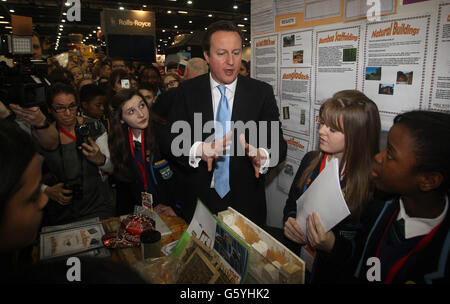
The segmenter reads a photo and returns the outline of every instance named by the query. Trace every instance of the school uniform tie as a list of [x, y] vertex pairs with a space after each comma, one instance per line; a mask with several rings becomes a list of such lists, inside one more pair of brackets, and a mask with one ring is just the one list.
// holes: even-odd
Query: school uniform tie
[[[223, 155], [223, 157], [219, 157], [216, 161], [217, 166], [214, 171], [214, 186], [218, 195], [222, 198], [230, 191], [229, 180], [229, 161], [230, 163], [229, 155]], [[227, 133], [230, 126], [225, 124], [231, 120], [231, 115], [229, 107], [227, 98], [225, 94], [226, 87], [218, 85], [218, 88], [221, 94], [221, 98], [219, 103], [217, 112], [216, 117], [216, 124], [221, 125], [221, 128], [216, 128], [215, 133], [215, 139], [217, 140], [223, 137]]]
[[141, 151], [141, 143], [139, 141], [135, 140], [133, 141], [134, 143], [134, 147], [135, 153], [140, 153]]
[[399, 244], [404, 241], [405, 241], [405, 222], [403, 218], [402, 219], [394, 221], [390, 230], [389, 237], [389, 241], [390, 243], [395, 245]]

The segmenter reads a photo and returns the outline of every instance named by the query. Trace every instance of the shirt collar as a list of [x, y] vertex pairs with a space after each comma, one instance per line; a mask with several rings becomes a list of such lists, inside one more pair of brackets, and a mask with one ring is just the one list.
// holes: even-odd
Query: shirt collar
[[435, 227], [443, 221], [448, 209], [449, 201], [447, 194], [445, 198], [446, 199], [444, 211], [436, 218], [426, 218], [410, 217], [407, 215], [401, 197], [399, 200], [400, 208], [399, 213], [396, 220], [404, 219], [405, 225], [405, 238], [407, 239], [418, 236], [427, 234]]
[[137, 142], [141, 143], [141, 133], [140, 131], [138, 137], [135, 137], [134, 133], [132, 131], [131, 133], [133, 136], [133, 141], [139, 141]]
[[[236, 88], [237, 82], [238, 77], [236, 77], [236, 78], [232, 83], [224, 85], [224, 86], [234, 94]], [[220, 85], [220, 84], [214, 80], [210, 72], [209, 74], [211, 89], [212, 93], [213, 91], [218, 86]]]

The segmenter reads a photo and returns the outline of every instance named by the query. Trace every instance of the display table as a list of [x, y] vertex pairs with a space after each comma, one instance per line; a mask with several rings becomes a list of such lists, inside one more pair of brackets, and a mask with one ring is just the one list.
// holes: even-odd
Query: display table
[[[159, 217], [164, 221], [172, 232], [172, 233], [161, 238], [161, 247], [178, 240], [186, 229], [187, 229], [188, 225], [182, 218], [178, 217], [168, 217], [158, 213]], [[122, 248], [111, 249], [111, 259], [115, 262], [119, 262], [124, 263], [129, 265], [139, 260], [142, 258], [141, 251], [141, 247]], [[120, 224], [120, 219], [117, 217], [113, 217], [102, 221], [103, 226], [106, 233], [110, 233], [118, 231]], [[155, 228], [158, 230], [158, 227]]]

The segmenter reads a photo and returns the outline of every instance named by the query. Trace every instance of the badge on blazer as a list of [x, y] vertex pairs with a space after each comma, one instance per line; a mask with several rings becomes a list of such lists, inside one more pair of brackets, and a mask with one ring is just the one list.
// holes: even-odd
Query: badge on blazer
[[171, 167], [168, 166], [161, 168], [159, 171], [161, 175], [164, 180], [167, 180], [171, 178], [173, 174], [173, 171], [169, 168]]

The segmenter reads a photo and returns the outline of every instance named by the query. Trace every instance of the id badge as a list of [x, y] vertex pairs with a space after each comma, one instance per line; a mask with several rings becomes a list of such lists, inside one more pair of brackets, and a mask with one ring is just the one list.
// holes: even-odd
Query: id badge
[[153, 210], [153, 201], [152, 194], [150, 193], [145, 192], [141, 192], [141, 194], [142, 206], [148, 210], [148, 211], [152, 212]]

